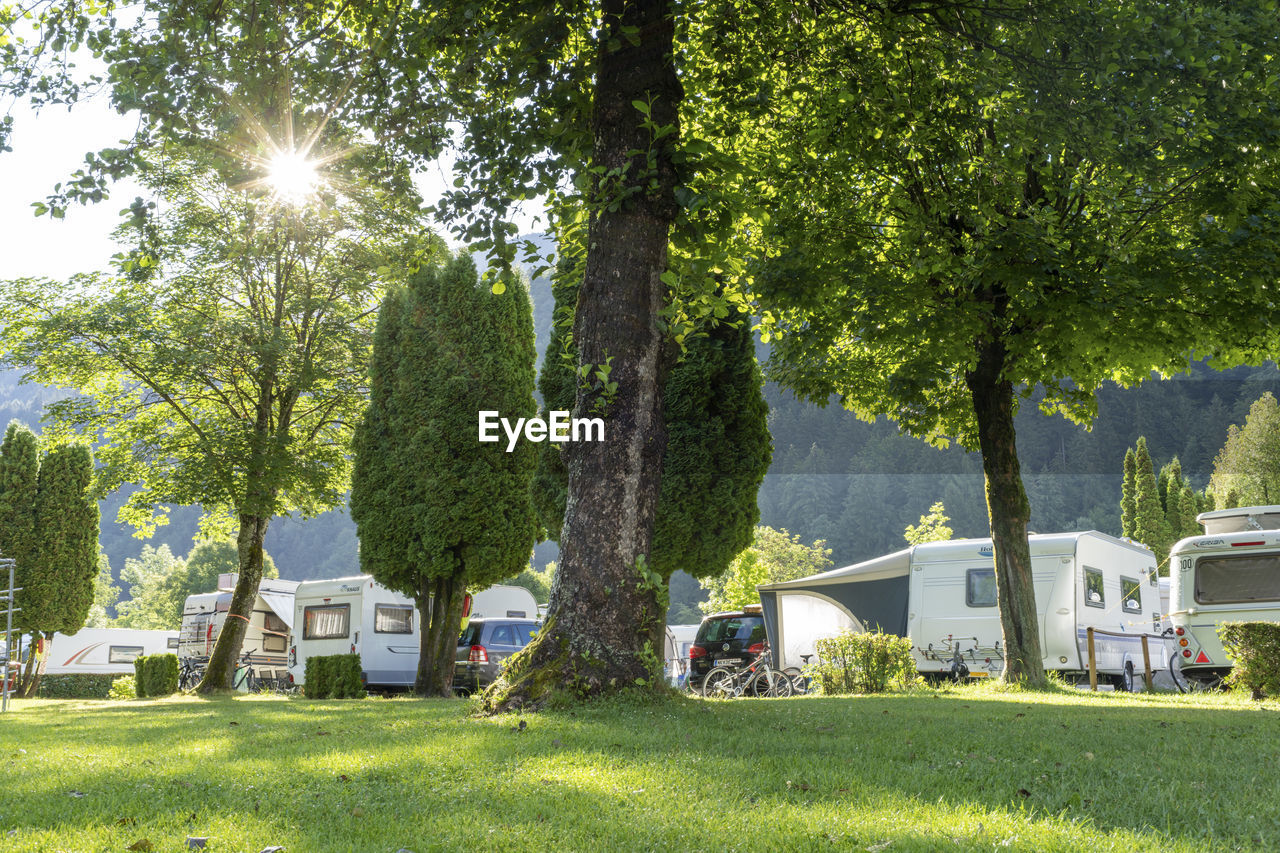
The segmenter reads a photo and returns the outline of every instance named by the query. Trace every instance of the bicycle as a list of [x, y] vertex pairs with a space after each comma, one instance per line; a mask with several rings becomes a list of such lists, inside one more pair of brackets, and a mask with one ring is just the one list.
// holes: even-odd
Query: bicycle
[[804, 670], [810, 668], [809, 660], [816, 656], [812, 654], [800, 655], [804, 668], [792, 666], [783, 668], [782, 671], [791, 681], [793, 695], [804, 695], [809, 692], [812, 682], [812, 676], [805, 674]]
[[242, 655], [233, 677], [232, 688], [238, 691], [242, 686], [250, 693], [256, 692], [261, 689], [262, 683], [252, 662], [252, 654], [258, 650], [246, 650]]
[[766, 644], [754, 660], [744, 668], [736, 670], [721, 666], [713, 668], [703, 680], [702, 695], [708, 698], [735, 698], [746, 694], [760, 698], [769, 697], [783, 698], [792, 695], [792, 679], [781, 670], [774, 668], [769, 664], [770, 647]]
[[185, 658], [180, 661], [179, 674], [179, 686], [181, 690], [186, 691], [194, 689], [202, 679], [204, 674], [204, 666], [193, 659]]

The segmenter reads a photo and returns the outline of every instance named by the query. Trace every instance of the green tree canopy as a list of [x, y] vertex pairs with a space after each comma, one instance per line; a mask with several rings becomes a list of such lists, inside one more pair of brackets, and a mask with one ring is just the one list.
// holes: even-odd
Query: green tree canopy
[[[4, 283], [0, 320], [3, 358], [44, 384], [78, 389], [79, 395], [50, 405], [54, 436], [83, 435], [99, 438], [97, 488], [102, 492], [137, 483], [119, 517], [145, 530], [162, 519], [163, 504], [200, 504], [221, 530], [238, 529], [239, 580], [231, 612], [246, 616], [262, 574], [262, 540], [271, 517], [289, 512], [311, 516], [341, 503], [349, 481], [347, 443], [351, 424], [363, 406], [366, 365], [377, 302], [385, 288], [441, 248], [439, 239], [426, 234], [413, 202], [363, 182], [362, 154], [355, 152], [328, 171], [311, 204], [299, 205], [238, 182], [223, 158], [175, 146], [164, 156], [145, 160], [138, 178], [155, 193], [154, 210], [141, 202], [119, 236], [133, 242], [116, 276], [77, 276], [66, 282], [26, 279]], [[237, 619], [220, 635], [201, 690], [227, 688], [245, 625]], [[335, 128], [315, 142], [317, 151], [347, 142]]]
[[908, 525], [904, 533], [904, 537], [908, 544], [913, 545], [936, 541], [945, 541], [951, 539], [953, 535], [953, 529], [945, 524], [950, 520], [945, 514], [945, 505], [941, 502], [936, 502], [931, 505], [928, 513], [921, 516], [918, 525]]
[[126, 559], [120, 575], [121, 581], [126, 587], [129, 598], [116, 604], [115, 627], [154, 630], [175, 630], [179, 627], [181, 611], [175, 621], [168, 590], [176, 584], [185, 567], [183, 561], [172, 553], [168, 545], [153, 546], [148, 544], [143, 546], [139, 557]]
[[703, 612], [710, 613], [741, 608], [746, 605], [760, 603], [757, 587], [764, 584], [781, 582], [820, 573], [831, 569], [830, 551], [820, 539], [807, 546], [787, 531], [761, 526], [755, 528], [752, 544], [735, 557], [726, 572], [718, 576], [704, 577], [700, 583], [709, 591], [709, 599], [701, 605]]
[[528, 292], [522, 281], [508, 275], [500, 294], [481, 284], [470, 258], [460, 256], [440, 265], [426, 264], [412, 276], [408, 286], [389, 293], [379, 313], [371, 370], [371, 398], [355, 434], [351, 512], [359, 530], [361, 567], [382, 584], [414, 598], [421, 616], [421, 649], [415, 691], [422, 694], [451, 695], [457, 635], [466, 588], [481, 589], [521, 571], [528, 563], [538, 529], [529, 494], [536, 461], [536, 444], [522, 439], [513, 447], [477, 441], [477, 413], [492, 410], [511, 421], [535, 416], [533, 322]]
[[[1042, 393], [1042, 407], [1084, 421], [1094, 415], [1094, 391], [1104, 382], [1137, 383], [1156, 369], [1183, 370], [1188, 348], [1260, 338], [1270, 309], [1257, 300], [1271, 226], [1257, 211], [1268, 203], [1279, 117], [1271, 109], [1280, 80], [1264, 68], [1278, 24], [1264, 4], [1143, 4], [1060, 3], [1052, 15], [949, 5], [933, 14], [888, 15], [820, 5], [799, 16], [783, 41], [765, 41], [749, 30], [720, 33], [744, 64], [765, 68], [737, 97], [770, 106], [725, 139], [747, 164], [743, 183], [769, 215], [757, 232], [767, 258], [755, 280], [767, 333], [780, 333], [771, 361], [772, 376], [816, 403], [834, 398], [867, 419], [887, 413], [911, 433], [943, 444], [952, 438], [983, 453], [1008, 679], [1044, 684], [1027, 540], [1028, 507], [1012, 421], [1021, 398]], [[1226, 244], [1251, 244], [1233, 261]]]
[[[1280, 501], [1280, 402], [1269, 392], [1264, 394], [1252, 404], [1243, 426], [1230, 425], [1226, 441], [1215, 459], [1209, 488], [1221, 506], [1271, 505]], [[1228, 496], [1233, 493], [1235, 502], [1228, 502]]]

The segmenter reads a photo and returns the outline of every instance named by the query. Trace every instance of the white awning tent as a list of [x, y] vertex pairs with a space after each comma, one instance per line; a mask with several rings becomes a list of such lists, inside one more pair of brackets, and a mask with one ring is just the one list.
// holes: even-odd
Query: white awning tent
[[912, 549], [905, 550], [812, 576], [759, 587], [767, 634], [778, 666], [801, 666], [803, 654], [810, 654], [817, 639], [832, 636], [846, 630], [860, 631], [880, 629], [888, 633], [906, 635], [908, 584]]

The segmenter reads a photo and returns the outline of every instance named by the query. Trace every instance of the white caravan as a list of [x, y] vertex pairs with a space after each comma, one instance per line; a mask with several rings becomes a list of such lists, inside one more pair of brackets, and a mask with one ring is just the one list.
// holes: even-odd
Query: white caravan
[[[242, 654], [247, 653], [260, 679], [282, 679], [287, 677], [287, 654], [290, 644], [294, 610], [293, 600], [298, 581], [264, 578], [259, 585], [241, 650]], [[188, 596], [185, 603], [178, 648], [179, 658], [202, 666], [207, 663], [228, 616], [235, 583], [235, 575], [222, 575], [216, 592]]]
[[135, 671], [133, 661], [139, 656], [177, 652], [178, 631], [104, 628], [85, 628], [72, 635], [55, 633], [49, 648], [45, 674], [86, 673], [132, 675]]
[[[1002, 631], [997, 606], [991, 539], [968, 539], [923, 544], [865, 562], [810, 577], [759, 587], [767, 631], [780, 666], [801, 666], [804, 656], [815, 654], [815, 640], [847, 630], [880, 630], [910, 638], [921, 674], [954, 673], [986, 678], [1003, 669]], [[1160, 633], [1161, 610], [1154, 554], [1145, 547], [1094, 531], [1035, 535], [1029, 537], [1044, 668], [1075, 674], [1088, 672], [1086, 629], [1090, 627], [1125, 634], [1120, 638], [1095, 634], [1096, 668], [1124, 690], [1140, 683], [1144, 665], [1140, 637]], [[1168, 649], [1159, 636], [1148, 636], [1152, 669], [1168, 665]]]
[[[304, 684], [306, 661], [310, 656], [360, 653], [363, 677], [370, 688], [401, 689], [412, 687], [416, 679], [420, 647], [420, 619], [412, 599], [378, 584], [368, 575], [328, 580], [303, 581], [295, 593], [293, 624], [299, 627], [289, 654], [289, 671], [294, 684]], [[474, 594], [464, 609], [464, 624], [470, 618], [537, 618], [538, 608], [533, 594], [522, 587], [498, 585]]]
[[1226, 621], [1280, 622], [1280, 505], [1220, 510], [1201, 514], [1197, 519], [1205, 528], [1205, 535], [1183, 539], [1170, 550], [1170, 620], [1173, 626], [1176, 658], [1182, 674], [1206, 683], [1216, 682], [1234, 666], [1224, 651], [1216, 629]]

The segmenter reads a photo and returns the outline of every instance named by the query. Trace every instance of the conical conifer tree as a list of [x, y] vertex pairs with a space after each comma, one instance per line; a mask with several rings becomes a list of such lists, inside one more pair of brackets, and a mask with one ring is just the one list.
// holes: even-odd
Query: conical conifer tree
[[1167, 521], [1160, 502], [1156, 477], [1145, 437], [1139, 437], [1135, 452], [1135, 487], [1136, 506], [1134, 539], [1146, 545], [1154, 552], [1163, 573], [1167, 573], [1166, 563], [1171, 542]]
[[37, 437], [29, 428], [15, 420], [9, 424], [0, 448], [0, 555], [15, 560], [15, 585], [25, 590], [17, 595], [17, 603], [21, 610], [15, 617], [15, 628], [23, 632], [43, 630], [38, 622], [39, 610], [27, 605], [39, 593], [39, 583], [31, 576], [38, 563], [39, 544], [36, 532], [36, 506], [39, 482], [39, 457]]
[[1134, 449], [1130, 447], [1126, 452], [1124, 459], [1121, 508], [1121, 523], [1122, 535], [1129, 538], [1133, 538], [1135, 534], [1136, 500], [1136, 488], [1135, 477], [1136, 467]]

